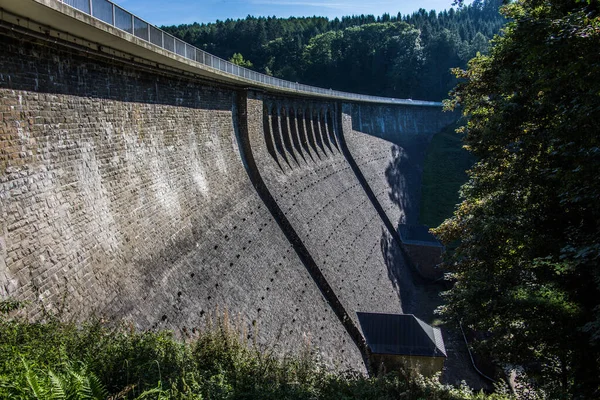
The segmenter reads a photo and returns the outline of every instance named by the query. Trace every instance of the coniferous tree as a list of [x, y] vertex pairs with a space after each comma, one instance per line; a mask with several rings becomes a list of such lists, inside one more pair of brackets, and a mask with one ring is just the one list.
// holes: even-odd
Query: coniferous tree
[[[497, 33], [504, 20], [497, 11], [498, 0], [482, 0], [456, 11], [452, 9], [439, 13], [422, 9], [410, 15], [357, 15], [331, 20], [321, 17], [296, 18], [256, 17], [249, 16], [245, 19], [220, 21], [209, 24], [195, 24], [166, 27], [167, 31], [202, 49], [228, 60], [237, 52], [253, 62], [253, 69], [285, 79], [328, 88], [368, 94], [395, 97], [407, 97], [440, 101], [457, 82], [450, 72], [451, 67], [465, 67], [467, 59], [487, 49], [487, 41]], [[406, 47], [410, 41], [413, 47]]]

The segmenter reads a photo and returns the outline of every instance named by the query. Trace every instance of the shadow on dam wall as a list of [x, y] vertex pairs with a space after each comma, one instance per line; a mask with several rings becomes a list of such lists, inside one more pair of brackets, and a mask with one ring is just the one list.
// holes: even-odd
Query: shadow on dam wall
[[[412, 189], [404, 176], [409, 174], [418, 175], [418, 164], [412, 165], [404, 158], [403, 170], [397, 170], [393, 173], [399, 174], [397, 180], [389, 180], [390, 170], [399, 167], [401, 147], [392, 144], [392, 161], [384, 168], [389, 157], [385, 154], [390, 142], [376, 137], [370, 137], [365, 134], [355, 130], [357, 114], [355, 110], [360, 109], [360, 105], [349, 106], [341, 105], [341, 112], [339, 116], [338, 123], [341, 128], [339, 140], [343, 152], [356, 177], [383, 223], [380, 239], [380, 248], [389, 280], [393, 282], [400, 297], [403, 313], [408, 313], [423, 317], [421, 310], [417, 306], [416, 294], [417, 290], [416, 284], [426, 283], [410, 266], [402, 248], [397, 228], [380, 202], [381, 198], [398, 199], [397, 193], [401, 190], [407, 191]], [[406, 212], [407, 202], [393, 201], [394, 205], [402, 212]], [[396, 133], [396, 142], [401, 143], [407, 141], [401, 133]], [[388, 111], [383, 123], [390, 117], [397, 118], [396, 113]], [[363, 171], [370, 172], [367, 177]], [[349, 142], [354, 151], [350, 151]], [[425, 141], [421, 138], [417, 142]], [[411, 198], [407, 194], [404, 198]]]
[[[381, 248], [390, 281], [397, 282], [404, 314], [410, 313], [429, 323], [433, 323], [436, 318], [433, 310], [442, 303], [438, 293], [445, 288], [425, 280], [408, 264], [406, 255], [398, 244], [400, 240], [396, 227], [399, 222], [413, 224], [418, 222], [422, 167], [426, 149], [433, 135], [455, 121], [458, 115], [450, 113], [440, 115], [439, 111], [423, 109], [412, 114], [402, 106], [382, 107], [361, 104], [352, 106], [344, 105], [342, 117], [343, 133], [342, 147], [348, 154], [347, 158], [355, 170], [357, 178], [365, 188], [388, 229], [381, 229]], [[448, 326], [441, 326], [448, 355], [441, 379], [444, 383], [457, 384], [464, 380], [473, 388], [491, 390], [490, 383], [480, 377], [473, 368], [460, 333]]]
[[[362, 163], [360, 168], [369, 183], [375, 188], [387, 189], [386, 196], [376, 196], [393, 224], [418, 224], [421, 189], [421, 183], [425, 154], [432, 137], [446, 126], [455, 122], [458, 117], [457, 113], [443, 112], [436, 108], [424, 107], [415, 110], [403, 105], [375, 107], [367, 104], [360, 104], [346, 110], [352, 121], [351, 128], [343, 130], [348, 139], [351, 154], [364, 153], [365, 149], [380, 156]], [[385, 179], [382, 179], [381, 171], [385, 171]]]
[[[261, 108], [265, 108], [262, 103], [262, 96], [248, 96], [248, 92], [238, 93], [237, 103], [239, 122], [236, 130], [241, 149], [241, 155], [251, 180], [258, 193], [275, 218], [277, 222], [306, 268], [317, 287], [349, 335], [360, 352], [364, 362], [368, 365], [368, 352], [365, 341], [361, 333], [344, 307], [330, 284], [313, 258], [308, 249], [269, 190], [258, 170], [251, 144], [251, 137], [265, 136], [265, 145], [269, 142], [268, 136], [271, 131], [268, 127], [263, 125], [265, 121]], [[289, 140], [284, 140], [289, 151], [293, 150], [291, 146], [292, 141], [301, 158], [306, 162], [300, 146], [301, 137], [298, 133], [297, 124], [290, 124], [289, 120], [284, 122], [285, 128], [280, 131]], [[272, 144], [266, 146], [269, 150], [273, 148]], [[292, 121], [294, 115], [293, 110], [290, 114]], [[276, 159], [273, 151], [268, 152]], [[268, 110], [266, 114], [271, 114], [272, 110]], [[297, 164], [297, 158], [292, 154]], [[283, 109], [283, 116], [287, 110]], [[280, 163], [278, 168], [282, 169]]]
[[351, 165], [387, 229], [382, 229], [380, 237], [382, 251], [390, 281], [397, 282], [404, 313], [411, 313], [430, 323], [434, 320], [433, 309], [441, 303], [436, 292], [440, 289], [433, 286], [409, 265], [408, 258], [402, 248], [397, 224], [418, 224], [421, 179], [426, 149], [432, 137], [446, 126], [454, 122], [457, 115], [452, 113], [441, 114], [439, 110], [424, 108], [412, 112], [405, 106], [391, 106], [375, 107], [371, 105], [358, 104], [353, 106], [344, 105], [340, 123], [343, 127], [342, 146]]
[[[260, 345], [272, 345], [280, 352], [297, 351], [307, 344], [319, 348], [327, 365], [364, 371], [364, 350], [355, 311], [420, 313], [416, 281], [404, 260], [395, 231], [397, 220], [412, 218], [418, 200], [420, 135], [413, 144], [401, 138], [391, 143], [376, 136], [384, 114], [408, 122], [411, 107], [404, 109], [275, 96], [204, 81], [62, 45], [60, 39], [52, 43], [0, 31], [0, 114], [0, 295], [33, 302], [28, 315], [35, 320], [43, 308], [51, 310], [66, 301], [66, 317], [83, 319], [95, 314], [130, 321], [142, 329], [175, 329], [182, 335], [204, 326], [215, 310], [228, 310]], [[420, 134], [437, 124], [435, 111], [413, 109]], [[375, 137], [355, 129], [357, 109], [361, 114], [363, 129]]]
[[407, 106], [391, 106], [377, 107], [362, 104], [351, 107], [345, 105], [343, 117], [344, 148], [359, 180], [365, 188], [387, 228], [381, 232], [382, 249], [390, 280], [398, 282], [404, 312], [413, 314], [430, 323], [434, 320], [433, 310], [440, 302], [437, 292], [439, 288], [432, 287], [410, 264], [401, 244], [401, 240], [397, 229], [399, 224], [417, 224], [418, 220], [423, 164], [427, 147], [432, 137], [457, 118], [456, 114], [450, 113], [441, 114], [440, 110], [423, 108], [411, 113]]

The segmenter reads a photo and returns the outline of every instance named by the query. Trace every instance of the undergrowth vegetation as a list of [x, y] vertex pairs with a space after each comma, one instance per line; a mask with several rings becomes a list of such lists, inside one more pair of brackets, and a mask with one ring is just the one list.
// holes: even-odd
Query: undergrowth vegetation
[[169, 332], [138, 332], [130, 326], [111, 326], [99, 320], [82, 324], [60, 322], [57, 318], [48, 318], [44, 323], [31, 323], [19, 318], [10, 318], [0, 312], [0, 398], [31, 399], [299, 399], [509, 399], [506, 394], [474, 394], [466, 387], [454, 388], [417, 376], [394, 374], [370, 378], [354, 372], [331, 372], [318, 361], [314, 351], [309, 348], [294, 356], [278, 357], [249, 340], [241, 339], [240, 331], [230, 324], [227, 316], [219, 318], [202, 332], [196, 333], [184, 341], [178, 340]]

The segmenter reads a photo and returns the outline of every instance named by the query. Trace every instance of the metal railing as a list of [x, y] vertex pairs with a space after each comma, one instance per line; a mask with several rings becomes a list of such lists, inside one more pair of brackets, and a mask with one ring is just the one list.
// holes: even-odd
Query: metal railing
[[311, 86], [284, 80], [247, 69], [215, 56], [195, 47], [152, 25], [108, 0], [56, 0], [93, 17], [116, 28], [129, 33], [140, 39], [185, 58], [202, 64], [210, 68], [235, 76], [264, 85], [307, 93], [319, 94], [324, 96], [383, 103], [412, 105], [441, 106], [441, 103], [408, 99], [400, 99], [351, 93]]

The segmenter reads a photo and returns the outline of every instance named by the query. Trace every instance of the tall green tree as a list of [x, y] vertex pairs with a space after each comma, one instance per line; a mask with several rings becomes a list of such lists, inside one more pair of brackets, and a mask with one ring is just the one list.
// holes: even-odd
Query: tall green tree
[[243, 55], [240, 53], [234, 53], [232, 57], [228, 60], [232, 63], [236, 65], [249, 68], [253, 67], [253, 63], [251, 61], [244, 59]]
[[460, 240], [460, 245], [446, 264], [456, 282], [448, 294], [448, 305], [442, 310], [447, 317], [455, 317], [482, 334], [482, 347], [501, 362], [521, 364], [543, 392], [554, 398], [600, 399], [600, 22], [598, 1], [565, 1], [520, 0], [503, 8], [503, 12], [511, 19], [502, 36], [496, 38], [489, 56], [480, 55], [471, 60], [466, 71], [454, 70], [461, 81], [448, 104], [450, 108], [460, 105], [469, 122], [464, 130], [465, 147], [480, 159], [470, 172], [470, 180], [462, 189], [463, 200], [452, 217], [434, 231], [446, 242]]

